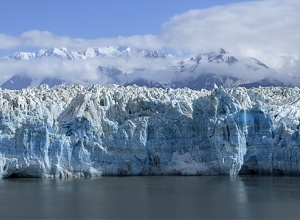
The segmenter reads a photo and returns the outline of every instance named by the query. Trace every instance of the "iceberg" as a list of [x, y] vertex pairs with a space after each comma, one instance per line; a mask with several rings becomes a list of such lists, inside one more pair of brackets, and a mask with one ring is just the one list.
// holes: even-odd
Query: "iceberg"
[[215, 87], [211, 90], [192, 90], [187, 88], [173, 89], [164, 89], [133, 86], [125, 87], [118, 86], [106, 87], [95, 85], [88, 87], [77, 85], [49, 88], [46, 84], [37, 88], [31, 87], [21, 90], [0, 90], [0, 178], [19, 177], [55, 177], [59, 178], [116, 175], [236, 175], [241, 174], [300, 175], [300, 139], [299, 135], [300, 119], [300, 88], [271, 87], [265, 88], [237, 88], [227, 89]]

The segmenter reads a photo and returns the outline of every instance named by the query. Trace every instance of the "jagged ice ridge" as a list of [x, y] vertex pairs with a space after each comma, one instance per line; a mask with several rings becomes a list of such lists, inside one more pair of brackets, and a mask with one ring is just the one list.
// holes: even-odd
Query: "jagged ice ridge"
[[202, 90], [198, 91], [185, 88], [179, 89], [163, 89], [132, 86], [126, 87], [115, 86], [111, 88], [97, 86], [85, 87], [77, 85], [56, 87], [51, 89], [44, 85], [37, 88], [30, 87], [22, 90], [0, 90], [0, 177], [69, 177], [115, 175], [214, 175], [259, 174], [300, 174], [300, 139], [299, 135], [300, 103], [300, 89], [275, 87], [246, 89], [245, 88]]

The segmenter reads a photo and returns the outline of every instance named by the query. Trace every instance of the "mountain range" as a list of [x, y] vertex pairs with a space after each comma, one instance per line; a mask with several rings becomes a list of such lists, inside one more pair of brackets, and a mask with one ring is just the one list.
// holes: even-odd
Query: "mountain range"
[[[127, 47], [114, 47], [88, 48], [84, 50], [71, 50], [64, 47], [60, 48], [52, 48], [35, 52], [17, 52], [9, 56], [3, 57], [0, 62], [29, 64], [35, 62], [34, 64], [45, 62], [52, 64], [60, 64], [61, 68], [58, 74], [40, 75], [32, 75], [28, 69], [26, 73], [19, 72], [1, 84], [1, 89], [21, 89], [30, 86], [37, 86], [46, 84], [51, 87], [63, 84], [69, 85], [77, 83], [84, 84], [98, 84], [108, 86], [115, 84], [126, 86], [135, 84], [140, 86], [157, 87], [165, 88], [169, 87], [174, 88], [178, 88], [187, 87], [193, 89], [212, 88], [214, 84], [225, 87], [235, 87], [242, 86], [248, 88], [262, 86], [297, 86], [299, 81], [279, 73], [269, 67], [255, 58], [243, 57], [234, 55], [222, 49], [221, 50], [198, 54], [192, 57], [185, 58], [173, 56], [161, 50], [153, 50], [135, 49]], [[65, 70], [67, 64], [71, 66], [80, 62], [87, 66], [90, 65], [89, 70], [94, 73], [92, 79], [89, 72], [85, 73], [87, 77], [81, 76], [80, 79], [74, 75], [73, 79], [69, 74], [64, 74]]]

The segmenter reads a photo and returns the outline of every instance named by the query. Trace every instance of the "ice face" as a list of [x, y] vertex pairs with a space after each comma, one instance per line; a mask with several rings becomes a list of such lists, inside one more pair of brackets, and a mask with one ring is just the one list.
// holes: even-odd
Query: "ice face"
[[300, 92], [299, 88], [281, 88], [277, 87], [248, 89], [242, 88], [229, 89], [217, 88], [211, 91], [205, 90], [198, 91], [187, 89], [161, 89], [132, 86], [128, 87], [114, 87], [110, 88], [97, 86], [86, 87], [76, 85], [72, 86], [60, 86], [53, 89], [43, 86], [36, 88], [30, 87], [20, 91], [0, 90], [0, 176], [4, 178], [12, 176], [27, 177], [61, 177], [115, 175], [168, 175], [172, 174], [191, 175], [230, 175], [255, 173], [264, 174], [300, 174], [300, 142], [299, 133], [300, 103], [299, 98]]

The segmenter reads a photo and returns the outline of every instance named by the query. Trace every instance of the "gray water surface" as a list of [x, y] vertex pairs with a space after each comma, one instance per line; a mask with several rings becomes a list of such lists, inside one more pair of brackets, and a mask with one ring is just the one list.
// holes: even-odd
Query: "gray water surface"
[[10, 218], [45, 219], [72, 219], [76, 218], [87, 219], [106, 219], [110, 218], [117, 219], [123, 218], [130, 219], [152, 219], [156, 218], [163, 219], [212, 219], [237, 219], [278, 218], [282, 219], [293, 218], [300, 218], [300, 177], [259, 177], [255, 176], [229, 177], [214, 177], [153, 176], [149, 177], [110, 177], [83, 179], [57, 180], [51, 179], [10, 179], [0, 180], [0, 219]]

